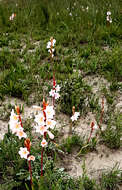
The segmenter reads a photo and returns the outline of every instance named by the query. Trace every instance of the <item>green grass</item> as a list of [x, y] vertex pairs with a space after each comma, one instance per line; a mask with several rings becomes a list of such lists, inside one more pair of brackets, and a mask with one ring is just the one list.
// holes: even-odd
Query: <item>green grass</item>
[[122, 130], [121, 126], [122, 118], [121, 114], [117, 113], [119, 114], [113, 116], [112, 114], [110, 117], [110, 118], [107, 123], [108, 123], [107, 126], [106, 130], [101, 134], [102, 140], [104, 144], [108, 146], [108, 147], [113, 149], [117, 149], [121, 147], [121, 145], [122, 141], [121, 143]]

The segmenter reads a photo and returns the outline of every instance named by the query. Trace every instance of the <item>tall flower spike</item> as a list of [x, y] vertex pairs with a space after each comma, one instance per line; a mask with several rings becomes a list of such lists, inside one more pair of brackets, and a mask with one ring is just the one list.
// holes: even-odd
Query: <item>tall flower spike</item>
[[109, 11], [108, 10], [106, 19], [108, 23], [112, 23], [111, 12]]
[[51, 37], [49, 42], [47, 43], [47, 47], [48, 51], [50, 54], [51, 58], [55, 57], [54, 56], [53, 52], [55, 51], [54, 47], [56, 42], [55, 38], [54, 40], [53, 37]]

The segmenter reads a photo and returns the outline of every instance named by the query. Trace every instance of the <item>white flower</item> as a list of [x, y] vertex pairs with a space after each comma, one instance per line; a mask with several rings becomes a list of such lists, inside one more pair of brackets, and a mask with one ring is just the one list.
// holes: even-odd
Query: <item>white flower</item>
[[18, 120], [19, 116], [15, 114], [13, 109], [12, 108], [10, 119], [11, 122], [18, 122]]
[[53, 115], [54, 117], [55, 112], [53, 108], [53, 106], [47, 106], [45, 110], [44, 110], [46, 114], [46, 118], [49, 119], [53, 119]]
[[112, 14], [111, 13], [110, 11], [107, 11], [107, 14], [108, 16]]
[[28, 152], [27, 148], [20, 147], [20, 149], [19, 153], [21, 157], [22, 158], [28, 159], [27, 158], [28, 154], [29, 156], [29, 150]]
[[47, 44], [47, 49], [50, 49], [51, 48], [51, 44], [50, 40]]
[[13, 12], [12, 14], [9, 18], [9, 20], [13, 20], [16, 16], [15, 12], [14, 14]]
[[56, 42], [56, 40], [54, 38], [52, 44], [54, 46]]
[[72, 16], [72, 13], [70, 11], [69, 15]]
[[40, 135], [44, 135], [45, 132], [47, 132], [47, 127], [42, 125], [43, 126], [37, 126], [39, 125], [35, 126], [36, 130], [36, 132], [42, 134]]
[[54, 128], [56, 124], [56, 121], [49, 119], [48, 120], [47, 118], [46, 123], [47, 128], [55, 129]]
[[112, 23], [112, 18], [111, 19], [110, 17], [109, 22]]
[[54, 139], [54, 135], [49, 131], [47, 129], [48, 136], [49, 134], [50, 139]]
[[98, 125], [96, 124], [94, 124], [93, 128], [96, 129], [98, 129]]
[[77, 121], [78, 117], [80, 116], [80, 112], [75, 112], [73, 116], [71, 118], [72, 121]]
[[59, 99], [60, 97], [59, 93], [55, 93], [55, 99]]
[[50, 96], [54, 97], [55, 95], [55, 90], [51, 89], [51, 91], [49, 93]]
[[57, 85], [55, 89], [56, 89], [56, 92], [59, 92], [61, 87], [58, 85]]
[[43, 113], [41, 113], [35, 116], [35, 120], [33, 120], [39, 124], [37, 125], [44, 125], [44, 118], [45, 120]]
[[28, 135], [24, 132], [22, 126], [21, 129], [20, 129], [16, 132], [16, 136], [20, 137], [19, 138], [19, 139], [24, 138], [28, 137], [26, 136]]
[[51, 54], [52, 59], [54, 56], [54, 54]]
[[[53, 48], [56, 42], [56, 40], [54, 39], [50, 39], [50, 40], [47, 44], [47, 49], [51, 49], [51, 45]], [[54, 49], [52, 49], [52, 52], [54, 52]]]
[[22, 128], [20, 122], [9, 122], [10, 127], [10, 131], [11, 130], [13, 134], [15, 133]]
[[55, 51], [54, 47], [53, 49], [49, 49], [48, 52], [51, 53]]
[[42, 148], [43, 147], [47, 146], [48, 143], [47, 142], [44, 138], [41, 143]]
[[28, 161], [35, 161], [35, 157], [32, 155], [31, 154], [28, 158]]

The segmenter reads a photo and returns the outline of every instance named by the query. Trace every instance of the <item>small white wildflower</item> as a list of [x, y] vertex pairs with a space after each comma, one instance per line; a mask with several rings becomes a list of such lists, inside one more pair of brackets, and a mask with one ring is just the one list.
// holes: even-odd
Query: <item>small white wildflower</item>
[[48, 143], [47, 142], [44, 138], [41, 143], [42, 148], [43, 147], [47, 146]]
[[16, 132], [16, 136], [20, 137], [19, 138], [19, 139], [24, 138], [28, 137], [26, 136], [28, 135], [24, 132], [22, 126], [21, 129], [20, 129]]
[[46, 106], [46, 109], [44, 111], [46, 114], [46, 118], [49, 119], [53, 119], [53, 117], [55, 114], [55, 112], [53, 106]]
[[54, 135], [49, 131], [47, 131], [48, 135], [49, 135], [50, 139], [54, 139]]
[[51, 91], [49, 93], [50, 96], [54, 97], [55, 95], [55, 90], [51, 89]]
[[99, 128], [97, 124], [94, 124], [93, 128], [96, 129], [98, 129]]
[[29, 156], [29, 150], [28, 152], [27, 148], [20, 147], [20, 149], [19, 153], [21, 157], [22, 158], [28, 159], [27, 158], [28, 154]]
[[74, 121], [78, 121], [77, 120], [80, 115], [80, 112], [75, 112], [73, 116], [71, 118], [72, 122]]
[[46, 123], [47, 128], [55, 129], [54, 128], [56, 124], [56, 121], [49, 119], [48, 120], [47, 118]]
[[56, 89], [56, 92], [59, 92], [61, 87], [58, 85], [57, 85], [55, 89]]
[[59, 93], [55, 93], [55, 99], [59, 99], [60, 98], [60, 94]]
[[41, 126], [37, 125], [36, 127], [35, 125], [36, 132], [42, 134], [40, 135], [44, 135], [45, 132], [47, 132], [47, 127], [45, 126]]
[[12, 134], [17, 133], [17, 131], [18, 131], [22, 128], [20, 122], [9, 122], [10, 128], [10, 129], [12, 132]]
[[39, 113], [39, 114], [35, 116], [35, 120], [33, 120], [39, 124], [37, 125], [44, 125], [44, 117], [43, 113]]
[[111, 14], [111, 12], [109, 11], [107, 11], [107, 15], [110, 16]]

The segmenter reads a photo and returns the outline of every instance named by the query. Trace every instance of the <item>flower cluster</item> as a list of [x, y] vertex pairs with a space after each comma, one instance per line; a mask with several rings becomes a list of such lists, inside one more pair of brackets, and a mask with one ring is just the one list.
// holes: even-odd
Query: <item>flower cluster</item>
[[60, 96], [59, 92], [60, 90], [60, 86], [59, 85], [55, 86], [57, 85], [53, 86], [53, 90], [52, 88], [51, 91], [50, 90], [49, 95], [55, 98], [55, 99], [59, 99]]
[[55, 125], [56, 125], [56, 121], [53, 120], [53, 115], [54, 117], [55, 112], [53, 108], [53, 106], [50, 106], [43, 101], [43, 111], [39, 111], [41, 112], [35, 116], [36, 127], [35, 125], [36, 132], [40, 133], [43, 137], [43, 139], [41, 143], [41, 146], [44, 147], [47, 145], [46, 136], [46, 134], [48, 134], [50, 138], [50, 139], [54, 139], [54, 135], [48, 130], [50, 129], [54, 129]]
[[16, 134], [14, 135], [18, 136], [19, 139], [24, 138], [28, 137], [27, 136], [27, 134], [25, 133], [23, 128], [19, 119], [19, 115], [15, 114], [14, 110], [12, 109], [9, 123], [11, 132], [13, 133], [11, 134]]
[[109, 11], [108, 10], [106, 20], [110, 23], [112, 23], [111, 12]]
[[30, 152], [27, 147], [22, 148], [24, 147], [20, 147], [19, 153], [20, 157], [28, 160], [29, 161], [35, 161], [35, 157], [32, 155], [30, 155]]
[[16, 16], [15, 12], [14, 14], [13, 12], [12, 14], [9, 18], [10, 21], [14, 20], [14, 19]]
[[53, 54], [55, 50], [54, 48], [56, 41], [57, 40], [53, 39], [53, 37], [51, 37], [49, 42], [47, 44], [47, 48], [49, 53], [50, 53], [52, 59], [54, 56], [54, 54]]
[[20, 147], [19, 154], [21, 158], [24, 158], [29, 160], [27, 161], [33, 160], [34, 162], [35, 158], [33, 155], [30, 155], [30, 145], [31, 147], [30, 139], [27, 138], [27, 134], [24, 131], [20, 115], [20, 111], [18, 106], [15, 107], [17, 114], [15, 113], [13, 109], [12, 109], [10, 117], [10, 119], [9, 123], [11, 132], [17, 136], [18, 136], [19, 139], [24, 138], [25, 138], [25, 145], [24, 149], [23, 147]]
[[74, 112], [71, 118], [72, 122], [74, 121], [78, 121], [77, 120], [80, 115], [80, 112]]

